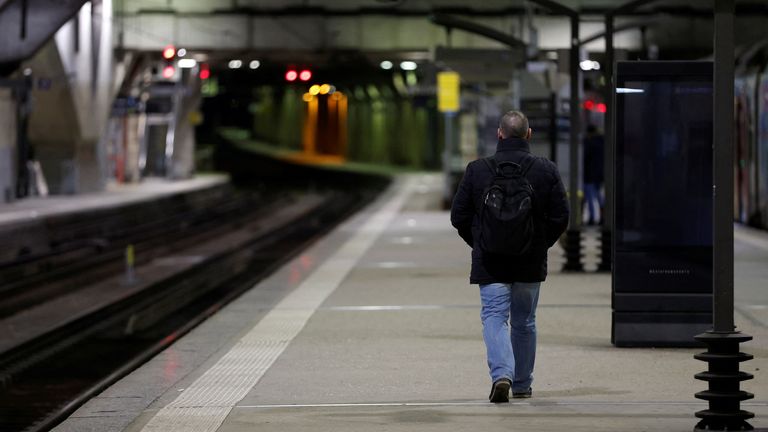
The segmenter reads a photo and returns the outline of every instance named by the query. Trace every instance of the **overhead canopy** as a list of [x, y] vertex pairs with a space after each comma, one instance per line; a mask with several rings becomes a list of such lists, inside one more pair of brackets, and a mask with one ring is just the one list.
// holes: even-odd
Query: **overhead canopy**
[[0, 0], [0, 65], [17, 63], [32, 56], [58, 29], [75, 15], [87, 1], [85, 0], [57, 0], [53, 7], [50, 0]]

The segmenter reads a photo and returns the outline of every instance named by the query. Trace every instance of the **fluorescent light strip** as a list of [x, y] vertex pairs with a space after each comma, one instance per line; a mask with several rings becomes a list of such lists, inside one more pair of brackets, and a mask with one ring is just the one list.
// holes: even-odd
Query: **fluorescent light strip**
[[616, 88], [616, 93], [644, 93], [645, 90], [644, 89], [624, 88]]

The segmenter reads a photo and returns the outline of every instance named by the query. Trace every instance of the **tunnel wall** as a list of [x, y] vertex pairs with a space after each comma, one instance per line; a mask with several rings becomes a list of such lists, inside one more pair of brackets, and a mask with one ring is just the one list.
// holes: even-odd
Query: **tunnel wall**
[[[346, 124], [346, 145], [341, 156], [351, 161], [390, 165], [418, 169], [435, 167], [438, 160], [436, 136], [429, 131], [438, 127], [433, 98], [418, 99], [397, 96], [385, 86], [371, 84], [341, 89], [348, 98], [348, 116]], [[255, 90], [251, 104], [252, 120], [251, 129], [255, 138], [272, 144], [280, 149], [302, 151], [302, 128], [306, 115], [306, 104], [302, 99], [302, 91], [296, 88], [261, 87]]]

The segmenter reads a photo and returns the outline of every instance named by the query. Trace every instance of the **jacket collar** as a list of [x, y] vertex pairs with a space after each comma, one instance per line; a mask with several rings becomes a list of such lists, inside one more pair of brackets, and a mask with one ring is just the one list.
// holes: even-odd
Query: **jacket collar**
[[497, 152], [518, 151], [530, 152], [530, 147], [528, 141], [522, 138], [514, 137], [507, 137], [509, 138], [499, 139], [496, 150]]

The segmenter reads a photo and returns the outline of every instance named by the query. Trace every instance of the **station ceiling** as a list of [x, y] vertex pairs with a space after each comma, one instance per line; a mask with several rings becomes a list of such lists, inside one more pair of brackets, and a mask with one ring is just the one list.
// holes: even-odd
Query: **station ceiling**
[[[436, 15], [449, 16], [482, 26], [524, 42], [540, 52], [562, 50], [570, 48], [570, 24], [568, 18], [549, 7], [558, 4], [580, 12], [580, 35], [585, 53], [602, 53], [604, 49], [604, 23], [602, 14], [629, 3], [640, 6], [629, 14], [621, 14], [616, 21], [617, 28], [624, 27], [614, 38], [614, 46], [633, 58], [698, 59], [711, 55], [713, 29], [712, 10], [713, 0], [474, 0], [119, 0], [115, 0], [115, 13], [125, 49], [149, 52], [156, 51], [171, 43], [225, 59], [235, 53], [287, 63], [298, 62], [316, 63], [345, 52], [363, 53], [375, 64], [384, 59], [421, 61], [434, 60], [434, 49], [439, 46], [476, 50], [508, 50], [510, 45], [464, 29], [443, 24], [434, 19]], [[737, 20], [735, 39], [738, 47], [745, 49], [766, 42], [765, 21], [768, 16], [768, 0], [736, 0]]]
[[[654, 1], [602, 0], [246, 0], [115, 0], [115, 15], [125, 20], [126, 46], [133, 49], [156, 49], [166, 43], [185, 44], [199, 49], [262, 50], [296, 51], [303, 50], [357, 49], [361, 51], [417, 51], [448, 43], [445, 34], [449, 26], [440, 26], [430, 19], [436, 12], [471, 20], [481, 25], [523, 40], [531, 26], [537, 28], [537, 46], [542, 49], [562, 49], [570, 47], [569, 20], [546, 5], [559, 4], [581, 12], [580, 39], [597, 41], [583, 46], [588, 51], [603, 51], [602, 40], [598, 37], [603, 28], [602, 13], [629, 3], [641, 5], [631, 13], [643, 16], [619, 16], [616, 25], [635, 25], [629, 31], [618, 33], [615, 43], [618, 48], [634, 50], [651, 45], [684, 52], [672, 54], [677, 57], [692, 49], [691, 57], [706, 55], [711, 46], [713, 0], [658, 0]], [[763, 22], [768, 15], [768, 0], [737, 0], [738, 22], [736, 40], [738, 45], [751, 45], [765, 38]], [[452, 32], [452, 45], [461, 48], [504, 48], [503, 44], [461, 31]], [[526, 16], [533, 18], [524, 22]]]
[[[552, 14], [552, 10], [534, 1], [516, 0], [487, 0], [470, 2], [466, 0], [234, 0], [227, 2], [216, 0], [122, 0], [122, 4], [117, 7], [128, 12], [135, 12], [143, 10], [172, 10], [180, 12], [216, 12], [236, 10], [249, 10], [254, 13], [303, 13], [310, 12], [347, 14], [358, 13], [428, 14], [436, 10], [447, 10], [480, 15], [522, 13], [529, 11], [538, 14]], [[711, 12], [712, 0], [658, 0], [637, 9], [633, 14], [661, 13], [686, 14], [694, 15]], [[555, 0], [561, 5], [584, 14], [601, 14], [630, 2], [626, 0]], [[762, 12], [768, 14], [768, 5], [765, 1], [755, 0], [736, 0], [737, 8], [747, 12]]]

